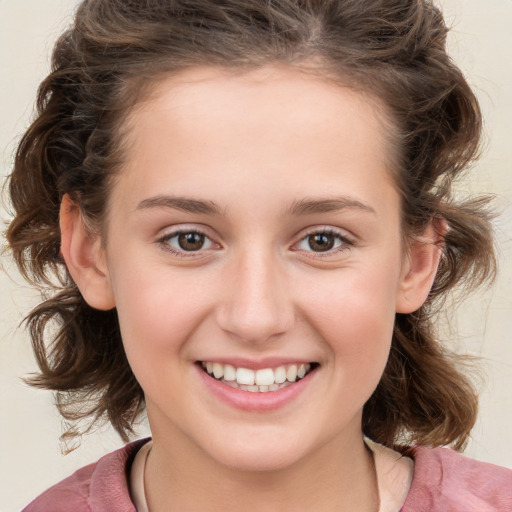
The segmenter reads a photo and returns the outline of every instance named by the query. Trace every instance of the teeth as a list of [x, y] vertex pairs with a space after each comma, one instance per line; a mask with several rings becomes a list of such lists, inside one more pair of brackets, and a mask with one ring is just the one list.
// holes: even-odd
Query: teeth
[[254, 385], [239, 385], [236, 381], [232, 382], [227, 382], [223, 380], [219, 381], [227, 385], [236, 389], [251, 392], [265, 392], [276, 391], [285, 387], [286, 387], [292, 384], [288, 382], [280, 385], [276, 384], [272, 384], [271, 386], [267, 386], [261, 385], [262, 386]]
[[255, 381], [255, 376], [254, 371], [249, 369], [243, 368], [237, 368], [236, 373], [236, 380], [238, 384], [249, 385], [254, 385]]
[[228, 364], [224, 365], [216, 362], [203, 362], [202, 365], [205, 370], [216, 379], [232, 387], [246, 391], [253, 392], [264, 392], [275, 391], [293, 383], [298, 379], [303, 379], [310, 369], [312, 365], [306, 364], [281, 366], [274, 368], [266, 368], [255, 371], [244, 367], [236, 368]]
[[234, 367], [230, 365], [225, 365], [224, 368], [224, 380], [229, 381], [235, 381], [236, 379], [236, 371]]
[[281, 367], [276, 368], [274, 372], [274, 380], [276, 384], [280, 384], [285, 382], [287, 377], [287, 375], [286, 368], [283, 366], [279, 366]]
[[214, 363], [213, 366], [213, 374], [216, 379], [219, 379], [223, 377], [224, 375], [224, 366], [218, 363]]
[[297, 377], [297, 366], [295, 365], [290, 365], [287, 371], [287, 380], [290, 382], [295, 382]]
[[268, 369], [261, 369], [257, 371], [255, 377], [255, 381], [257, 385], [263, 385], [268, 386], [274, 383], [274, 371], [270, 368], [266, 368]]

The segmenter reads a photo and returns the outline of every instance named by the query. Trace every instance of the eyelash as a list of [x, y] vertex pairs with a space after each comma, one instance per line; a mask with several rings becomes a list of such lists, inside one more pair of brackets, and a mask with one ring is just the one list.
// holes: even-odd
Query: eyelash
[[194, 229], [181, 229], [167, 234], [158, 239], [157, 242], [162, 248], [164, 250], [175, 256], [184, 258], [197, 257], [201, 251], [205, 250], [203, 247], [196, 251], [187, 251], [183, 249], [175, 249], [170, 243], [171, 240], [182, 235], [198, 235], [202, 237], [212, 245], [210, 246], [216, 246], [220, 247], [220, 245], [213, 241], [210, 237], [200, 230]]
[[[210, 237], [200, 230], [194, 229], [182, 229], [166, 234], [156, 241], [164, 250], [175, 256], [184, 258], [197, 257], [205, 250], [207, 250], [214, 246], [221, 247], [218, 243], [214, 242]], [[326, 258], [347, 250], [354, 246], [355, 242], [335, 229], [329, 228], [316, 228], [304, 235], [293, 247], [297, 247], [311, 237], [317, 235], [326, 235], [330, 237], [334, 237], [339, 242], [338, 246], [329, 249], [323, 252], [321, 251], [305, 250], [305, 252], [312, 254], [314, 258]], [[177, 249], [172, 246], [170, 241], [182, 235], [198, 235], [203, 237], [204, 241], [208, 241], [210, 246], [206, 248], [202, 247], [196, 251], [187, 251], [184, 249]], [[295, 251], [299, 251], [302, 249], [291, 249]]]
[[327, 258], [348, 250], [355, 245], [355, 242], [347, 236], [332, 228], [315, 228], [303, 236], [298, 243], [294, 244], [295, 247], [304, 242], [309, 238], [316, 235], [325, 235], [336, 238], [340, 242], [338, 246], [327, 250], [325, 252], [319, 251], [305, 251], [314, 255], [313, 258]]

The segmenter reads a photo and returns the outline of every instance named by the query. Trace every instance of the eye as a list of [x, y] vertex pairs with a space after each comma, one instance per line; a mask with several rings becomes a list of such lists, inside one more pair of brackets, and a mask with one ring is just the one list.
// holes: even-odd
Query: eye
[[158, 241], [166, 248], [166, 250], [179, 255], [185, 255], [182, 253], [192, 253], [213, 248], [217, 245], [207, 236], [202, 232], [190, 230], [192, 231], [179, 231], [167, 234]]
[[321, 230], [309, 234], [301, 239], [297, 246], [297, 250], [319, 253], [338, 252], [338, 250], [342, 250], [347, 248], [353, 244], [351, 240], [337, 232], [332, 230]]

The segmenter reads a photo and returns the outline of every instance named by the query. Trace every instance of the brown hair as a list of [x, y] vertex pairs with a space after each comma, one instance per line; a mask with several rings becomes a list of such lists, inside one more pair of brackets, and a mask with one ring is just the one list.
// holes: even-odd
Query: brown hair
[[[380, 98], [387, 105], [397, 130], [400, 164], [395, 173], [403, 201], [404, 234], [413, 235], [430, 222], [444, 218], [447, 224], [440, 267], [427, 303], [414, 314], [397, 314], [390, 357], [382, 379], [363, 411], [363, 431], [368, 437], [387, 446], [405, 449], [408, 444], [440, 445], [451, 444], [461, 449], [476, 419], [477, 399], [471, 384], [458, 367], [459, 361], [435, 339], [433, 314], [448, 290], [462, 281], [470, 288], [493, 276], [495, 264], [492, 239], [485, 199], [457, 203], [452, 196], [451, 186], [477, 155], [482, 121], [477, 101], [461, 73], [445, 52], [447, 30], [440, 11], [428, 0], [86, 0], [79, 6], [73, 26], [56, 42], [51, 72], [39, 88], [37, 117], [20, 142], [9, 186], [15, 216], [6, 232], [14, 258], [25, 277], [43, 290], [45, 300], [28, 315], [28, 323], [41, 374], [31, 379], [34, 385], [55, 390], [60, 413], [69, 421], [108, 419], [125, 440], [144, 404], [143, 392], [135, 379], [124, 354], [116, 311], [98, 311], [88, 307], [58, 256], [59, 238], [59, 205], [64, 194], [69, 192], [90, 224], [101, 231], [111, 178], [122, 165], [120, 126], [146, 85], [159, 76], [193, 66], [210, 65], [244, 70], [275, 62], [298, 66], [316, 61], [319, 71]], [[80, 433], [71, 428], [67, 435]]]

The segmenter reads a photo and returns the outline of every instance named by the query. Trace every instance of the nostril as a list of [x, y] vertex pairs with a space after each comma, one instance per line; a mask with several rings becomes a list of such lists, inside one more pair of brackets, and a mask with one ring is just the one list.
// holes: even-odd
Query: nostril
[[295, 314], [293, 304], [286, 295], [285, 290], [290, 287], [279, 285], [279, 277], [271, 275], [261, 275], [265, 272], [257, 272], [256, 267], [262, 263], [252, 262], [247, 268], [252, 269], [250, 275], [244, 279], [244, 275], [239, 275], [226, 286], [226, 296], [217, 304], [215, 317], [217, 325], [225, 332], [237, 339], [249, 343], [265, 343], [276, 339], [283, 334], [289, 332], [295, 321]]

